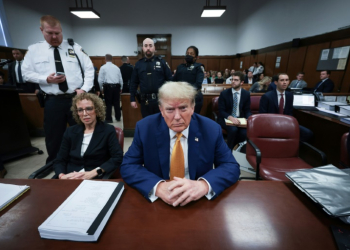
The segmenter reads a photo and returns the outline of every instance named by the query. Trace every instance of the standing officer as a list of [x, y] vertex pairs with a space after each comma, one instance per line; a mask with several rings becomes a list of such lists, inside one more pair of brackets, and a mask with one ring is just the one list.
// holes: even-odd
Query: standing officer
[[123, 84], [122, 93], [129, 93], [130, 91], [129, 87], [130, 85], [130, 81], [132, 74], [134, 68], [133, 67], [129, 62], [129, 58], [125, 56], [123, 56], [122, 55], [121, 60], [123, 64], [120, 68], [120, 69], [122, 76], [123, 80]]
[[172, 76], [170, 68], [166, 62], [159, 56], [158, 57], [154, 56], [155, 49], [153, 40], [147, 37], [143, 42], [143, 50], [145, 57], [139, 60], [136, 64], [131, 78], [130, 91], [130, 97], [131, 105], [134, 109], [138, 107], [135, 99], [136, 92], [139, 84], [140, 84], [140, 93], [141, 113], [143, 118], [149, 115], [161, 112], [160, 111], [158, 105], [158, 89], [167, 81], [172, 80]]
[[204, 77], [204, 68], [202, 64], [196, 62], [199, 53], [198, 48], [194, 46], [189, 46], [186, 51], [186, 58], [185, 56], [186, 63], [179, 65], [173, 78], [173, 81], [187, 82], [197, 89], [197, 93], [195, 99], [195, 112], [199, 114], [203, 105], [203, 96], [201, 92], [202, 85]]
[[106, 65], [101, 66], [99, 73], [98, 79], [99, 83], [103, 88], [106, 106], [106, 122], [111, 123], [113, 122], [111, 112], [112, 114], [112, 104], [114, 107], [115, 115], [115, 119], [119, 122], [121, 117], [120, 106], [120, 96], [121, 90], [123, 86], [123, 81], [120, 70], [116, 65], [112, 63], [112, 55], [106, 53], [105, 58]]
[[[75, 124], [71, 111], [72, 99], [74, 95], [89, 91], [93, 87], [94, 73], [94, 69], [91, 61], [88, 56], [78, 44], [69, 45], [67, 41], [63, 40], [62, 29], [60, 21], [51, 15], [42, 16], [40, 21], [41, 25], [40, 29], [45, 39], [46, 40], [29, 46], [22, 68], [23, 74], [26, 81], [39, 84], [40, 88], [46, 95], [44, 114], [44, 127], [46, 147], [48, 154], [47, 163], [55, 159], [60, 147], [62, 138], [67, 126], [67, 121], [71, 125]], [[81, 64], [82, 72], [78, 60], [79, 59]], [[83, 70], [84, 78], [81, 75]]]

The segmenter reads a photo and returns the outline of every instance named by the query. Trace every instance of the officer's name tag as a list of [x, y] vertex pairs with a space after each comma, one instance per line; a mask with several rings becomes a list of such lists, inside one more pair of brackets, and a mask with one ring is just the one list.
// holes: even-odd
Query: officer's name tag
[[75, 58], [76, 56], [73, 49], [68, 49], [68, 53], [70, 57]]
[[156, 68], [161, 68], [161, 66], [156, 66]]

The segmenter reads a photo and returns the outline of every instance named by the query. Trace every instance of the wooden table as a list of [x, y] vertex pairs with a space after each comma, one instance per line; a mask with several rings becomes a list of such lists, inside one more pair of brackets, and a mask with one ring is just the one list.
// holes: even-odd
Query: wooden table
[[329, 225], [337, 225], [350, 230], [350, 226], [328, 216], [300, 191], [290, 183], [267, 181], [243, 181], [239, 182], [222, 193], [219, 197], [212, 201], [203, 198], [184, 207], [174, 208], [159, 200], [151, 204], [135, 190], [127, 186], [99, 239], [97, 243], [90, 243], [50, 240], [40, 238], [38, 228], [72, 192], [81, 182], [74, 180], [67, 181], [59, 180], [18, 180], [2, 179], [0, 182], [24, 185], [28, 185], [32, 188], [16, 201], [0, 213], [0, 249], [13, 249], [260, 249], [299, 249], [337, 249]]

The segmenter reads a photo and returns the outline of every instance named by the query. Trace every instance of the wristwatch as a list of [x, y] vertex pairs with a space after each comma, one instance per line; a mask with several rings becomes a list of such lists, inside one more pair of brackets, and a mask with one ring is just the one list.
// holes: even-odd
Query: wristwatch
[[97, 167], [96, 170], [99, 177], [102, 176], [103, 172], [101, 168], [99, 167]]

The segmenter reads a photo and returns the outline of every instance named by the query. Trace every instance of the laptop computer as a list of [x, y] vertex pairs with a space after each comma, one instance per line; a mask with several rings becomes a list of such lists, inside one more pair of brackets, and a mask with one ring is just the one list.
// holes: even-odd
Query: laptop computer
[[294, 95], [293, 106], [294, 109], [308, 110], [313, 111], [318, 111], [318, 110], [315, 106], [315, 96], [312, 94], [304, 94], [302, 95]]

